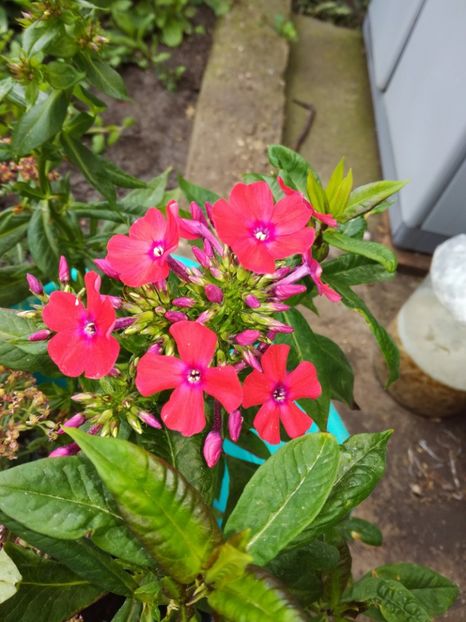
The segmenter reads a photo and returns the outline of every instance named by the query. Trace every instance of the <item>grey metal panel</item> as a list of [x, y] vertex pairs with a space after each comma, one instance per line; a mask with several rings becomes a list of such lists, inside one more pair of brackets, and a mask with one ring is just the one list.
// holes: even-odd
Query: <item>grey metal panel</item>
[[442, 234], [446, 236], [452, 236], [461, 233], [466, 233], [466, 159], [459, 168], [429, 215], [423, 224], [422, 229]]
[[423, 5], [425, 0], [372, 0], [369, 6], [369, 19], [371, 24], [372, 34], [374, 69], [375, 82], [379, 90], [385, 90], [418, 15]]
[[405, 226], [412, 228], [421, 226], [434, 204], [443, 192], [451, 177], [465, 157], [466, 141], [466, 0], [427, 0], [413, 30], [384, 97], [384, 101], [397, 175], [402, 178], [408, 178], [412, 181], [400, 193], [401, 216]]

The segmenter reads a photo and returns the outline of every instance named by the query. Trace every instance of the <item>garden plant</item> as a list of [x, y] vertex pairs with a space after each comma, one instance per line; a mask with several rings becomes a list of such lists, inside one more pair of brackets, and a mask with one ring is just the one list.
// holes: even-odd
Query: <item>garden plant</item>
[[[5, 373], [3, 425], [10, 431], [2, 440], [4, 469], [0, 474], [0, 522], [4, 525], [0, 569], [0, 620], [7, 622], [63, 622], [88, 609], [97, 600], [114, 604], [113, 621], [340, 622], [363, 618], [389, 622], [428, 622], [443, 614], [457, 598], [456, 586], [433, 570], [409, 562], [379, 566], [358, 580], [352, 579], [350, 544], [354, 539], [378, 547], [383, 539], [377, 527], [357, 517], [357, 507], [374, 489], [384, 474], [387, 446], [393, 430], [353, 435], [341, 444], [326, 430], [331, 399], [353, 405], [353, 372], [339, 345], [314, 331], [302, 312], [316, 312], [315, 299], [322, 296], [356, 311], [366, 320], [386, 360], [389, 383], [397, 377], [398, 354], [394, 343], [352, 287], [390, 278], [397, 268], [392, 251], [364, 238], [369, 214], [385, 209], [404, 182], [381, 181], [353, 189], [352, 175], [340, 161], [325, 188], [305, 159], [285, 147], [269, 147], [270, 175], [249, 174], [224, 198], [180, 178], [177, 199], [143, 189], [132, 191], [130, 204], [139, 217], [128, 227], [100, 232], [106, 248], [85, 271], [65, 245], [62, 259], [56, 258], [54, 292], [31, 273], [26, 278], [33, 297], [26, 311], [0, 310], [0, 364], [15, 371]], [[194, 263], [177, 256], [181, 239], [190, 241]], [[38, 386], [28, 374], [44, 373]], [[313, 420], [320, 431], [309, 431]]]

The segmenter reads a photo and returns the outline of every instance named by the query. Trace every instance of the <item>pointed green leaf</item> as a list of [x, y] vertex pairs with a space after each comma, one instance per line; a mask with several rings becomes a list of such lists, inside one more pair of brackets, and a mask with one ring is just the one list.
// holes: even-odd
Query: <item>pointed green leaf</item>
[[337, 476], [334, 480], [331, 491], [320, 511], [309, 524], [308, 528], [292, 543], [296, 546], [313, 540], [328, 528], [343, 519], [353, 508], [361, 503], [373, 490], [384, 474], [385, 468], [387, 443], [393, 431], [389, 430], [381, 433], [353, 435], [342, 445]]
[[118, 187], [123, 188], [147, 188], [147, 183], [127, 173], [111, 161], [101, 158], [102, 165], [110, 181]]
[[15, 595], [0, 606], [0, 619], [4, 622], [64, 622], [100, 598], [103, 594], [102, 590], [94, 586], [88, 581], [79, 577], [62, 565], [50, 560], [40, 557], [32, 551], [18, 547], [8, 543], [5, 548], [17, 566], [22, 576], [22, 580], [18, 591]]
[[136, 564], [147, 565], [146, 559], [139, 546], [128, 533], [120, 515], [113, 506], [110, 499], [94, 469], [88, 462], [78, 457], [42, 459], [15, 467], [0, 473], [0, 509], [11, 518], [31, 530], [50, 537], [66, 540], [76, 540], [88, 535], [98, 547], [116, 556]]
[[115, 499], [128, 526], [144, 545], [147, 551], [165, 571], [178, 581], [188, 583], [194, 579], [206, 565], [220, 539], [220, 534], [213, 515], [209, 508], [203, 504], [198, 493], [168, 464], [137, 446], [125, 441], [107, 438], [94, 437], [79, 430], [71, 429], [67, 432], [78, 444], [94, 465], [102, 480]]
[[36, 207], [30, 220], [28, 230], [28, 243], [31, 254], [38, 267], [47, 279], [53, 279], [57, 273], [60, 254], [60, 248], [56, 225], [51, 214], [47, 201], [42, 201]]
[[335, 217], [339, 218], [344, 211], [348, 202], [349, 197], [353, 184], [353, 179], [352, 170], [350, 169], [346, 177], [342, 181], [338, 187], [333, 197], [332, 202], [329, 201], [329, 212], [335, 216]]
[[350, 253], [361, 255], [379, 263], [389, 272], [395, 272], [397, 265], [397, 260], [396, 256], [390, 249], [379, 243], [362, 240], [345, 235], [339, 232], [328, 229], [323, 234], [323, 238], [329, 245]]
[[123, 79], [118, 72], [107, 63], [96, 57], [85, 54], [79, 54], [75, 59], [79, 67], [85, 72], [90, 83], [104, 93], [116, 99], [124, 100], [128, 99], [126, 88]]
[[[28, 226], [27, 224], [20, 223], [16, 226], [12, 227], [0, 231], [0, 256], [1, 256], [16, 245], [24, 239], [27, 232]], [[12, 225], [17, 224], [13, 222]]]
[[4, 549], [0, 549], [0, 604], [12, 597], [18, 590], [18, 584], [22, 578], [21, 574], [13, 561], [8, 555]]
[[130, 596], [137, 587], [132, 577], [117, 564], [110, 555], [103, 553], [86, 538], [74, 541], [54, 539], [30, 530], [1, 512], [0, 517], [0, 523], [6, 526], [15, 536], [19, 537], [30, 545], [51, 556], [81, 577], [104, 590], [125, 596]]
[[325, 213], [329, 212], [329, 206], [327, 198], [319, 176], [318, 176], [317, 172], [310, 168], [307, 176], [306, 187], [307, 194], [312, 205], [318, 212]]
[[423, 607], [431, 616], [436, 617], [442, 615], [453, 605], [459, 594], [459, 589], [453, 582], [429, 568], [421, 565], [408, 563], [398, 563], [381, 566], [372, 571], [370, 575], [386, 579], [391, 579], [399, 582], [413, 594]]
[[50, 139], [60, 131], [66, 116], [67, 108], [67, 97], [64, 91], [54, 91], [46, 98], [36, 103], [20, 117], [13, 131], [12, 142], [12, 147], [15, 153], [20, 156], [29, 154], [34, 149], [38, 147]]
[[140, 616], [142, 608], [142, 603], [136, 600], [132, 599], [127, 599], [112, 619], [112, 622], [140, 622]]
[[332, 205], [333, 199], [336, 193], [338, 188], [343, 180], [344, 177], [345, 159], [344, 156], [339, 162], [333, 171], [330, 178], [325, 191], [329, 204]]
[[400, 191], [406, 185], [407, 181], [393, 181], [383, 180], [358, 187], [351, 193], [347, 207], [343, 215], [343, 220], [349, 220], [357, 216], [368, 212], [394, 194]]
[[296, 608], [280, 585], [269, 575], [261, 570], [250, 567], [244, 575], [211, 592], [208, 597], [208, 603], [223, 619], [229, 622], [304, 622], [308, 619], [305, 614]]
[[282, 177], [285, 184], [292, 186], [301, 192], [306, 194], [306, 182], [309, 169], [309, 164], [301, 155], [289, 148], [279, 145], [272, 145], [268, 147], [268, 158], [271, 165], [278, 169], [278, 174]]
[[220, 197], [219, 195], [209, 190], [190, 182], [181, 176], [178, 176], [178, 183], [181, 190], [189, 202], [193, 201], [197, 203], [202, 207], [207, 202], [211, 203], [215, 203]]
[[355, 541], [361, 541], [372, 546], [381, 546], [383, 541], [383, 537], [379, 528], [375, 525], [365, 520], [355, 517], [351, 517], [342, 524], [343, 531], [348, 534], [349, 538]]
[[349, 253], [350, 254], [343, 254], [334, 259], [323, 262], [323, 273], [325, 281], [332, 285], [332, 279], [335, 276], [347, 286], [352, 286], [362, 284], [366, 284], [394, 278], [394, 273], [386, 271], [384, 267], [368, 258], [362, 256]]
[[388, 333], [377, 321], [363, 300], [349, 287], [338, 277], [332, 276], [330, 283], [341, 295], [343, 304], [359, 313], [364, 318], [373, 334], [385, 359], [389, 374], [387, 383], [389, 384], [397, 379], [399, 375], [400, 355], [397, 347]]
[[227, 535], [249, 529], [251, 534], [248, 549], [257, 563], [265, 564], [272, 559], [306, 528], [318, 514], [324, 504], [331, 489], [338, 468], [339, 452], [337, 443], [332, 435], [324, 433], [316, 433], [297, 438], [285, 445], [262, 465], [251, 478], [226, 524], [225, 531]]

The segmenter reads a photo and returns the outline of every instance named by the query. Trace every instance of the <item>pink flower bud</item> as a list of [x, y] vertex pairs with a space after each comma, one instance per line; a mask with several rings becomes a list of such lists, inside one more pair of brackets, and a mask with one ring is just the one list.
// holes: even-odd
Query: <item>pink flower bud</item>
[[89, 402], [93, 400], [95, 396], [91, 393], [86, 393], [80, 392], [82, 393], [77, 393], [72, 395], [71, 398], [73, 401], [80, 402]]
[[130, 316], [126, 316], [128, 317], [121, 317], [116, 319], [114, 326], [114, 330], [121, 330], [126, 328], [130, 326], [135, 322], [135, 318]]
[[282, 267], [277, 269], [273, 274], [273, 278], [277, 280], [281, 279], [285, 277], [290, 273], [291, 269], [289, 266], [284, 266]]
[[162, 354], [163, 350], [162, 345], [160, 342], [155, 342], [148, 348], [147, 352], [153, 353], [156, 354]]
[[253, 343], [257, 340], [261, 333], [257, 330], [247, 329], [236, 335], [235, 340], [239, 345], [245, 346], [249, 345]]
[[212, 318], [213, 314], [211, 310], [205, 310], [207, 311], [202, 312], [195, 321], [199, 323], [203, 324], [207, 322]]
[[192, 250], [193, 254], [197, 260], [203, 267], [207, 269], [210, 267], [211, 263], [210, 259], [207, 255], [203, 250], [196, 247], [192, 247]]
[[118, 296], [108, 295], [107, 294], [106, 298], [109, 299], [114, 309], [120, 309], [122, 306], [123, 302], [122, 298]]
[[294, 283], [309, 274], [309, 266], [305, 263], [298, 267], [276, 283], [277, 287], [278, 285], [289, 284]]
[[77, 413], [62, 424], [62, 427], [57, 433], [58, 434], [63, 434], [67, 431], [62, 429], [64, 428], [63, 427], [69, 427], [76, 428], [81, 426], [86, 421], [86, 417], [81, 413]]
[[247, 366], [246, 362], [244, 360], [237, 363], [233, 366], [236, 371], [239, 372], [244, 370]]
[[212, 258], [214, 255], [212, 246], [210, 242], [206, 239], [204, 241], [204, 251], [208, 258]]
[[277, 285], [274, 289], [274, 295], [280, 299], [284, 300], [290, 297], [304, 293], [307, 289], [305, 285], [300, 285], [294, 284], [284, 283]]
[[66, 258], [62, 255], [59, 260], [58, 277], [60, 282], [65, 284], [69, 282], [70, 278], [70, 276], [68, 264]]
[[185, 266], [180, 262], [175, 259], [169, 255], [167, 258], [167, 262], [172, 271], [182, 280], [188, 282], [190, 281], [190, 276]]
[[217, 279], [219, 280], [223, 280], [223, 278], [224, 278], [222, 273], [221, 270], [213, 266], [211, 266], [209, 270], [212, 276]]
[[222, 438], [219, 432], [212, 430], [208, 434], [205, 440], [203, 450], [203, 454], [206, 462], [209, 468], [213, 468], [217, 463], [221, 457], [222, 449]]
[[262, 308], [265, 309], [275, 312], [282, 312], [287, 311], [290, 307], [290, 306], [282, 302], [272, 302], [263, 306]]
[[120, 278], [118, 273], [105, 258], [94, 259], [94, 262], [97, 266], [104, 274], [110, 278], [116, 279]]
[[65, 457], [74, 455], [78, 453], [80, 449], [76, 443], [73, 443], [57, 448], [50, 453], [48, 457], [53, 458]]
[[213, 213], [213, 207], [211, 203], [209, 202], [205, 202], [205, 208], [207, 215], [208, 218], [212, 226], [214, 226]]
[[247, 364], [254, 369], [260, 372], [262, 372], [262, 368], [258, 360], [254, 354], [249, 350], [247, 350], [243, 352], [243, 357]]
[[261, 304], [259, 300], [254, 296], [252, 294], [248, 294], [245, 298], [244, 301], [247, 306], [251, 308], [255, 309], [261, 306]]
[[204, 289], [206, 296], [209, 301], [213, 303], [221, 303], [223, 300], [223, 292], [221, 288], [213, 284], [207, 284]]
[[161, 429], [161, 424], [156, 417], [152, 414], [146, 411], [140, 411], [138, 415], [141, 420], [149, 426], [155, 429]]
[[88, 431], [89, 434], [92, 435], [96, 435], [101, 431], [102, 427], [102, 425], [96, 424], [94, 425], [92, 425]]
[[28, 336], [28, 340], [31, 341], [43, 341], [48, 339], [52, 332], [46, 329], [42, 329]]
[[240, 436], [244, 419], [243, 418], [239, 410], [235, 410], [229, 415], [228, 422], [228, 430], [230, 438], [233, 442], [237, 442]]
[[33, 275], [27, 272], [26, 276], [27, 282], [30, 290], [32, 294], [39, 295], [43, 294], [43, 286], [39, 279], [38, 279]]
[[205, 225], [207, 225], [208, 224], [205, 216], [200, 206], [195, 202], [191, 202], [190, 207], [190, 208], [192, 219], [199, 221]]
[[172, 302], [174, 306], [189, 308], [195, 306], [196, 302], [193, 298], [187, 297], [180, 297], [179, 298], [175, 298]]
[[168, 321], [174, 323], [179, 321], [186, 320], [188, 319], [186, 314], [182, 312], [178, 311], [167, 311], [164, 316]]
[[121, 374], [120, 370], [115, 367], [112, 367], [108, 373], [107, 375], [113, 377], [117, 377], [121, 375]]
[[279, 321], [271, 319], [268, 324], [268, 327], [273, 331], [277, 333], [283, 333], [288, 334], [294, 332], [294, 331], [293, 327]]

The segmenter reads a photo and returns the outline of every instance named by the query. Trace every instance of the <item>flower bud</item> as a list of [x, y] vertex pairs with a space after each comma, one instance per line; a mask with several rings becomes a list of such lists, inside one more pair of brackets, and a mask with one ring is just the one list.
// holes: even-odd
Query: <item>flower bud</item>
[[33, 275], [27, 272], [26, 276], [27, 282], [30, 290], [32, 294], [39, 295], [43, 294], [43, 286], [39, 279], [38, 279]]
[[192, 219], [199, 221], [205, 225], [207, 225], [208, 224], [205, 216], [201, 208], [195, 201], [191, 202], [190, 207], [191, 215]]
[[110, 295], [106, 295], [106, 297], [111, 303], [113, 308], [115, 309], [119, 309], [123, 306], [123, 301], [121, 297], [117, 296]]
[[294, 332], [294, 331], [293, 327], [284, 323], [280, 322], [276, 320], [270, 319], [268, 326], [271, 330], [277, 333], [283, 333], [288, 334]]
[[304, 293], [307, 289], [305, 285], [293, 284], [287, 283], [283, 283], [277, 285], [274, 289], [274, 295], [280, 299], [284, 300], [290, 297]]
[[247, 329], [236, 335], [235, 340], [239, 345], [246, 346], [251, 344], [255, 342], [259, 337], [261, 333], [257, 330]]
[[193, 298], [187, 297], [181, 297], [177, 298], [174, 298], [172, 302], [174, 306], [183, 307], [189, 308], [195, 306], [196, 302]]
[[190, 281], [190, 276], [185, 266], [180, 262], [175, 259], [169, 255], [167, 258], [167, 262], [172, 271], [182, 280], [188, 282]]
[[212, 245], [207, 239], [204, 239], [204, 251], [208, 258], [212, 258], [214, 255]]
[[125, 316], [127, 317], [121, 317], [116, 319], [114, 326], [114, 330], [120, 330], [125, 329], [132, 325], [135, 321], [135, 318], [130, 316]]
[[107, 259], [104, 258], [94, 259], [94, 262], [97, 266], [104, 274], [110, 278], [117, 279], [119, 278], [119, 274], [111, 265]]
[[233, 442], [237, 442], [240, 436], [244, 419], [241, 414], [239, 408], [230, 414], [228, 420], [228, 430], [230, 438]]
[[167, 311], [164, 316], [168, 321], [174, 323], [179, 321], [186, 320], [188, 319], [186, 314], [182, 312], [178, 311]]
[[46, 329], [42, 329], [28, 336], [28, 340], [31, 341], [43, 341], [48, 339], [52, 332]]
[[252, 294], [248, 294], [244, 299], [245, 304], [249, 307], [255, 309], [261, 306], [261, 304], [259, 300], [254, 296]]
[[64, 256], [60, 256], [59, 262], [58, 275], [59, 281], [64, 284], [68, 283], [70, 279], [70, 276], [68, 264], [66, 259]]
[[221, 288], [213, 284], [207, 284], [204, 289], [205, 294], [208, 300], [213, 303], [221, 303], [224, 297], [223, 292]]
[[199, 323], [203, 324], [207, 322], [213, 317], [214, 313], [210, 310], [205, 310], [207, 311], [202, 312], [195, 321]]
[[207, 255], [203, 250], [196, 247], [192, 247], [192, 250], [193, 254], [197, 260], [201, 265], [203, 267], [207, 269], [210, 267], [211, 263], [210, 259]]
[[89, 402], [93, 400], [95, 396], [91, 393], [87, 393], [81, 392], [82, 393], [77, 393], [71, 396], [71, 400], [78, 402]]
[[148, 348], [147, 352], [153, 353], [156, 354], [162, 354], [163, 350], [162, 344], [159, 342], [155, 342]]
[[74, 455], [78, 453], [80, 449], [76, 443], [73, 443], [57, 448], [50, 453], [48, 457], [51, 458], [65, 457]]
[[222, 439], [220, 433], [217, 431], [211, 430], [208, 434], [205, 440], [203, 450], [203, 454], [206, 462], [209, 468], [213, 468], [217, 463], [221, 457], [222, 449]]
[[262, 372], [262, 368], [258, 360], [254, 354], [249, 350], [245, 350], [243, 353], [243, 357], [247, 364], [254, 369], [260, 372]]
[[146, 424], [151, 427], [155, 429], [161, 429], [161, 424], [156, 417], [152, 414], [146, 411], [140, 411], [138, 414], [139, 418]]
[[112, 367], [108, 373], [107, 375], [113, 377], [117, 377], [121, 375], [121, 373], [119, 369], [115, 367]]
[[86, 421], [86, 417], [81, 413], [77, 413], [62, 424], [62, 428], [58, 430], [57, 434], [63, 434], [67, 431], [62, 429], [65, 428], [63, 427], [68, 427], [77, 428], [81, 426]]

